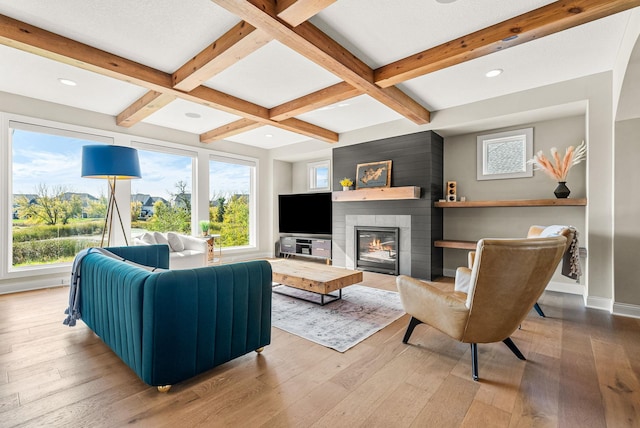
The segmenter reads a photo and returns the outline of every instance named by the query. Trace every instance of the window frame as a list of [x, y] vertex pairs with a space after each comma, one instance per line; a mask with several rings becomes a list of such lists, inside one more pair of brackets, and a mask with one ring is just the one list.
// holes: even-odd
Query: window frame
[[[0, 131], [6, 140], [6, 144], [2, 144], [3, 148], [0, 152], [0, 164], [5, 166], [5, 178], [7, 184], [0, 189], [0, 208], [5, 215], [0, 228], [0, 241], [6, 244], [6, 255], [0, 258], [0, 279], [6, 279], [28, 277], [35, 275], [64, 273], [68, 271], [71, 262], [50, 263], [32, 266], [14, 267], [12, 263], [13, 249], [12, 211], [13, 191], [13, 173], [14, 169], [13, 160], [13, 139], [11, 133], [12, 128], [26, 131], [80, 139], [106, 144], [115, 144], [117, 140], [116, 135], [111, 132], [54, 121], [0, 112]], [[109, 191], [105, 180], [105, 191]], [[31, 285], [24, 289], [32, 289]], [[17, 291], [23, 290], [20, 286]], [[80, 170], [77, 175], [80, 177]]]
[[[196, 191], [198, 187], [197, 184], [197, 171], [198, 153], [192, 150], [160, 145], [156, 142], [145, 141], [140, 138], [131, 138], [131, 146], [139, 150], [146, 151], [150, 151], [163, 154], [182, 156], [191, 158], [191, 231], [191, 235], [198, 236], [199, 232], [198, 221], [198, 199]], [[130, 189], [129, 196], [129, 200], [134, 190]], [[144, 180], [144, 171], [142, 171], [142, 177]], [[132, 235], [130, 229], [128, 234]], [[131, 235], [130, 238], [133, 239]]]
[[257, 197], [259, 190], [259, 184], [257, 178], [259, 167], [259, 162], [257, 158], [248, 157], [219, 152], [209, 154], [207, 166], [208, 170], [208, 183], [207, 202], [210, 203], [211, 183], [211, 161], [221, 162], [246, 166], [250, 167], [249, 210], [249, 244], [244, 246], [226, 247], [221, 248], [223, 252], [232, 252], [237, 250], [256, 249], [258, 246], [257, 225], [258, 217], [257, 209], [258, 205], [257, 201]]
[[[324, 191], [329, 191], [331, 188], [331, 161], [329, 159], [325, 160], [312, 162], [307, 163], [307, 190], [312, 192], [317, 191], [319, 192]], [[327, 167], [327, 186], [321, 187], [317, 186], [318, 178], [318, 169]]]

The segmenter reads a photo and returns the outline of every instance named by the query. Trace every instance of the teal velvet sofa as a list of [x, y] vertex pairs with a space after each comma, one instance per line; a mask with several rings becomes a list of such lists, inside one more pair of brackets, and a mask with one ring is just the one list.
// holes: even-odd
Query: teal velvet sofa
[[[179, 270], [161, 270], [153, 272], [142, 267], [98, 253], [88, 253], [81, 262], [80, 305], [81, 319], [146, 383], [164, 391], [174, 384], [252, 351], [259, 352], [270, 343], [271, 325], [271, 267], [267, 261], [254, 261], [225, 265]], [[167, 269], [169, 261], [169, 250], [166, 244], [128, 247], [112, 247], [107, 249], [133, 263]]]

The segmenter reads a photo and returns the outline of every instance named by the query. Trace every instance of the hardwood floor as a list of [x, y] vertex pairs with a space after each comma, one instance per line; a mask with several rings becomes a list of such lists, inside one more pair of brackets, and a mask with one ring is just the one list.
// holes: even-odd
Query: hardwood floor
[[[533, 311], [512, 337], [529, 361], [520, 361], [502, 344], [479, 345], [480, 382], [471, 381], [469, 345], [461, 344], [425, 325], [417, 326], [408, 346], [400, 342], [408, 322], [407, 315], [343, 354], [273, 328], [272, 343], [261, 355], [251, 353], [173, 387], [169, 394], [161, 394], [138, 379], [81, 321], [73, 329], [61, 324], [69, 288], [51, 289], [0, 296], [0, 426], [73, 427], [134, 425], [154, 427], [166, 426], [257, 427], [531, 427], [640, 427], [640, 321], [584, 308], [580, 297], [547, 292], [540, 302], [548, 318], [541, 318]], [[364, 285], [395, 290], [394, 276], [365, 273]]]

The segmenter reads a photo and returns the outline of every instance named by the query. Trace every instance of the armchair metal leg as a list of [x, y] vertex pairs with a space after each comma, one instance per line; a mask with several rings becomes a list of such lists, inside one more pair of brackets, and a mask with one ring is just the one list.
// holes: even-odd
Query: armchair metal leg
[[406, 344], [408, 341], [412, 333], [416, 326], [422, 323], [423, 322], [419, 320], [413, 317], [412, 317], [410, 321], [403, 339], [402, 342]]
[[478, 381], [479, 377], [478, 372], [478, 361], [477, 348], [477, 344], [475, 343], [470, 343], [471, 347], [472, 367], [472, 377], [474, 381]]
[[507, 338], [503, 340], [503, 341], [512, 352], [521, 360], [527, 360], [515, 344], [510, 338]]
[[539, 315], [539, 316], [543, 317], [547, 317], [546, 316], [537, 302], [534, 304], [534, 308]]

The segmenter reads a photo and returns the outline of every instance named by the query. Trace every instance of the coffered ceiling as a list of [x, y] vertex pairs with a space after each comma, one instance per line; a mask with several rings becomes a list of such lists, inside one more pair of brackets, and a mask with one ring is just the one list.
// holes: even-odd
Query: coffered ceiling
[[[150, 1], [42, 0], [0, 1], [0, 90], [111, 115], [120, 126], [133, 127], [142, 122], [198, 134], [202, 143], [211, 144], [222, 139], [269, 149], [312, 139], [333, 143], [343, 133], [401, 119], [417, 125], [429, 123], [432, 112], [539, 86], [555, 83], [612, 69], [632, 8], [640, 6], [640, 0], [579, 0], [554, 2], [547, 0], [460, 0], [450, 3], [428, 0], [233, 0]], [[489, 79], [484, 74], [491, 69], [503, 69], [502, 75]], [[77, 86], [60, 85], [60, 78], [73, 80]]]

